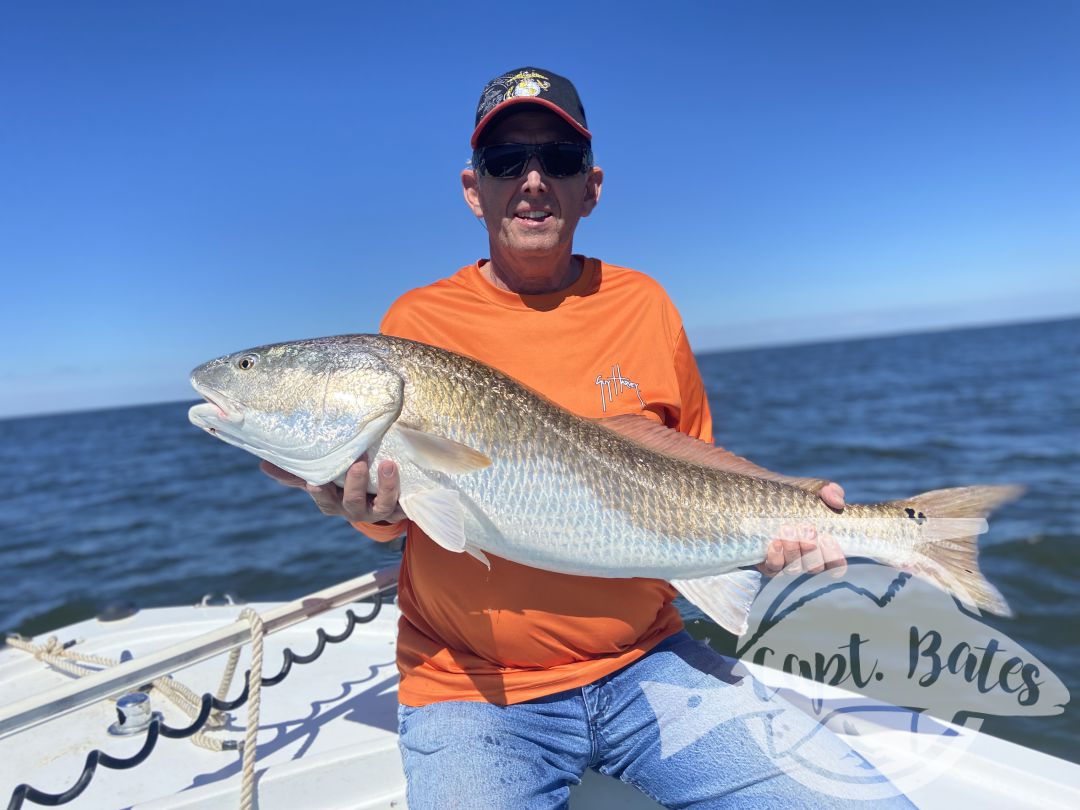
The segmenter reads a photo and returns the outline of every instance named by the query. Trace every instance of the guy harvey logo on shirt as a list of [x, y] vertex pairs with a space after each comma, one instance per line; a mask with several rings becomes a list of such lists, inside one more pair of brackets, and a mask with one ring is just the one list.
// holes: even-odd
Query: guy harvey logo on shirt
[[610, 376], [606, 377], [602, 374], [598, 374], [595, 380], [595, 384], [599, 389], [601, 399], [602, 411], [606, 413], [608, 404], [612, 402], [627, 390], [632, 390], [637, 397], [642, 409], [647, 406], [641, 395], [639, 385], [629, 378], [622, 375], [620, 365], [616, 364], [611, 367]]

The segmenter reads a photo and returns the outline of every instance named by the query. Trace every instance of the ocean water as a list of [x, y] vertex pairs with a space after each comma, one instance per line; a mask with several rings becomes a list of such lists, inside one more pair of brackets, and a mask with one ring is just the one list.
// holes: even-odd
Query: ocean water
[[[790, 474], [827, 477], [844, 485], [850, 503], [905, 497], [934, 488], [972, 483], [1022, 483], [1029, 493], [996, 514], [981, 541], [983, 570], [1013, 605], [1016, 618], [987, 620], [1049, 667], [1076, 697], [1060, 716], [986, 719], [984, 731], [1075, 761], [1080, 757], [1080, 539], [1080, 319], [703, 355], [698, 360], [711, 397], [718, 443], [766, 467]], [[7, 580], [0, 592], [0, 629], [35, 635], [93, 615], [109, 603], [131, 602], [141, 607], [195, 602], [206, 593], [232, 592], [247, 600], [288, 600], [397, 560], [394, 549], [368, 541], [341, 521], [323, 517], [304, 494], [283, 488], [259, 473], [255, 458], [207, 436], [186, 422], [188, 402], [0, 421], [0, 557]], [[695, 634], [710, 636], [720, 649], [731, 649], [732, 639], [688, 607]]]

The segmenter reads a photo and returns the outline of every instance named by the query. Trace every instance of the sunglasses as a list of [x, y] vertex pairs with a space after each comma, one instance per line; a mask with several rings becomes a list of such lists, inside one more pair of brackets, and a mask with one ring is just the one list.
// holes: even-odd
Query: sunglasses
[[589, 144], [577, 142], [553, 142], [540, 144], [498, 144], [476, 149], [473, 155], [473, 165], [480, 173], [499, 178], [518, 178], [522, 176], [530, 160], [534, 155], [538, 158], [544, 173], [552, 178], [565, 178], [586, 172], [592, 165], [592, 152]]

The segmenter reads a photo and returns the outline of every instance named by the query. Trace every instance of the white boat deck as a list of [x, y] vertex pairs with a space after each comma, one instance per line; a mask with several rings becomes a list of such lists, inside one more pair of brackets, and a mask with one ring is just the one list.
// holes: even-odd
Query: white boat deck
[[[393, 658], [398, 611], [387, 603], [373, 622], [357, 625], [352, 636], [341, 644], [327, 644], [323, 654], [309, 665], [296, 665], [281, 684], [263, 689], [257, 760], [258, 808], [405, 808], [404, 781], [396, 741], [397, 674]], [[1080, 807], [1080, 766], [1002, 740], [961, 730], [957, 758], [938, 778], [910, 794], [922, 808]], [[160, 738], [146, 761], [126, 771], [99, 767], [85, 791], [65, 808], [215, 808], [239, 806], [240, 751], [206, 751], [187, 740]], [[145, 734], [124, 738], [108, 735], [107, 728], [117, 719], [113, 702], [101, 701], [0, 739], [0, 798], [7, 799], [22, 781], [44, 792], [64, 792], [80, 777], [87, 754], [96, 748], [117, 757], [129, 757], [143, 745]], [[62, 642], [76, 640], [79, 650], [113, 658], [141, 656], [235, 622], [239, 606], [155, 608], [116, 622], [84, 621], [56, 633]], [[70, 682], [72, 677], [51, 669], [21, 650], [0, 648], [0, 709]], [[346, 627], [344, 606], [266, 637], [264, 676], [277, 674], [285, 647], [304, 655], [315, 647], [317, 626], [336, 634]], [[654, 803], [619, 782], [592, 772], [572, 794], [572, 806], [579, 808], [656, 808]], [[908, 733], [884, 731], [867, 737], [851, 736], [847, 741], [872, 761], [903, 758], [909, 765], [921, 755], [940, 757], [940, 751], [913, 753]], [[217, 690], [226, 657], [222, 655], [178, 672], [176, 678], [199, 694]], [[189, 718], [152, 690], [153, 706], [172, 727], [188, 726]], [[246, 706], [235, 711], [233, 724], [217, 736], [242, 740], [246, 719]], [[250, 652], [246, 646], [228, 698], [238, 696]], [[351, 606], [361, 616], [370, 608], [364, 604]], [[275, 605], [254, 605], [262, 613]]]

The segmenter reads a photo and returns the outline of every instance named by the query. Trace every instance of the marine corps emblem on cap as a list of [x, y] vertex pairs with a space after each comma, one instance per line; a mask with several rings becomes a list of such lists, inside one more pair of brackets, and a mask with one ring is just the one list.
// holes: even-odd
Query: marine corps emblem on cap
[[509, 78], [514, 82], [512, 87], [506, 94], [503, 100], [513, 97], [538, 96], [541, 92], [550, 89], [550, 83], [546, 77], [537, 71], [519, 73]]
[[482, 132], [500, 112], [510, 105], [524, 103], [534, 104], [546, 107], [557, 114], [587, 139], [591, 139], [591, 134], [587, 128], [584, 109], [576, 90], [569, 80], [552, 72], [533, 67], [524, 67], [509, 72], [493, 79], [485, 86], [476, 111], [475, 128], [470, 144], [475, 148], [478, 144]]

